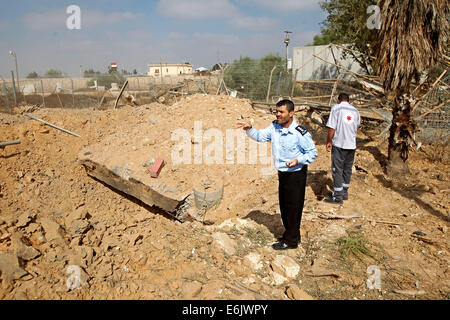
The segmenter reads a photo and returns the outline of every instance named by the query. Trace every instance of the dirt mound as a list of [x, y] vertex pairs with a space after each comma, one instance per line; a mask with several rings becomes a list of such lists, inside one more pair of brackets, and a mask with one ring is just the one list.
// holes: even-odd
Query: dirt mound
[[[30, 111], [33, 115], [78, 134], [80, 139], [20, 115], [0, 115], [1, 141], [21, 140], [20, 144], [0, 149], [0, 299], [296, 299], [309, 295], [318, 299], [447, 299], [450, 286], [448, 279], [448, 189], [448, 163], [431, 161], [423, 152], [411, 153], [410, 165], [413, 175], [399, 181], [385, 176], [382, 169], [386, 147], [363, 133], [359, 136], [354, 175], [350, 190], [350, 199], [341, 207], [334, 207], [320, 201], [328, 194], [331, 185], [330, 160], [323, 144], [324, 129], [298, 112], [298, 123], [310, 127], [320, 155], [309, 169], [306, 203], [301, 229], [303, 244], [298, 249], [280, 253], [272, 251], [270, 245], [283, 230], [279, 213], [277, 179], [272, 167], [269, 144], [263, 145], [268, 164], [251, 158], [255, 149], [246, 141], [243, 162], [239, 164], [238, 151], [227, 159], [226, 132], [246, 135], [234, 125], [239, 120], [250, 120], [257, 129], [268, 126], [274, 118], [270, 114], [252, 109], [248, 101], [229, 97], [197, 94], [170, 105], [154, 104], [101, 111], [90, 108], [81, 110], [41, 109]], [[178, 182], [173, 186], [191, 191], [206, 177], [223, 180], [223, 197], [218, 205], [199, 212], [192, 197], [185, 206], [187, 221], [181, 224], [157, 208], [151, 207], [88, 176], [85, 169], [77, 160], [80, 150], [89, 146], [113, 144], [116, 138], [123, 142], [122, 148], [125, 152], [158, 146], [148, 157], [162, 156], [170, 160], [161, 173], [161, 178]], [[364, 239], [371, 254], [356, 259], [342, 254], [342, 238]], [[174, 164], [172, 153], [184, 134], [190, 138], [191, 164]], [[382, 282], [381, 291], [366, 289], [369, 265], [379, 266]], [[205, 159], [219, 159], [211, 142], [215, 136], [223, 141], [222, 164], [206, 163]], [[196, 165], [194, 155], [201, 142], [203, 159]]]

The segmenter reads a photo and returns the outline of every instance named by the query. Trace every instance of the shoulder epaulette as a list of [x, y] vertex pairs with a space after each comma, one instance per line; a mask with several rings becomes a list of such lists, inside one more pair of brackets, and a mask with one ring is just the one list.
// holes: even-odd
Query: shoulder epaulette
[[307, 129], [299, 125], [295, 128], [295, 129], [303, 135], [306, 135], [304, 134], [308, 133]]

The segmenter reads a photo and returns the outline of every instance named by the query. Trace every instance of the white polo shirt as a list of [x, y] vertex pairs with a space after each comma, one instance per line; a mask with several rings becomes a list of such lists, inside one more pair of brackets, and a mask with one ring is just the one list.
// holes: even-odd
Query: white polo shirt
[[326, 126], [335, 130], [335, 134], [332, 140], [332, 145], [339, 148], [346, 149], [356, 149], [356, 142], [357, 130], [360, 124], [360, 115], [357, 109], [351, 105], [347, 102], [342, 102], [332, 107], [328, 121]]

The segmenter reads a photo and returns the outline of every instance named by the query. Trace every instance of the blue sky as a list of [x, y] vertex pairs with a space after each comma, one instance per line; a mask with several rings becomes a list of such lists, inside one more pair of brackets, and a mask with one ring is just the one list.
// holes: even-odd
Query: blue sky
[[[8, 54], [10, 49], [16, 52], [19, 64], [19, 75], [24, 78], [30, 72], [35, 71], [42, 75], [50, 68], [56, 68], [72, 76], [79, 76], [81, 64], [83, 70], [91, 68], [104, 72], [110, 62], [118, 62], [119, 69], [136, 70], [141, 73], [145, 72], [148, 64], [163, 62], [172, 63], [190, 62], [196, 67], [204, 66], [208, 68], [217, 62], [231, 62], [241, 56], [248, 56], [258, 58], [270, 53], [278, 53], [284, 56], [284, 29], [292, 31], [290, 48], [311, 43], [314, 35], [320, 33], [320, 23], [325, 19], [325, 15], [318, 5], [318, 0], [157, 0], [151, 1], [133, 0], [129, 1], [107, 0], [86, 1], [82, 0], [39, 0], [0, 1], [0, 75], [9, 78], [11, 70], [15, 70], [14, 58]], [[69, 5], [78, 5], [81, 10], [81, 30], [69, 30], [66, 26], [66, 21], [71, 15], [65, 12]]]

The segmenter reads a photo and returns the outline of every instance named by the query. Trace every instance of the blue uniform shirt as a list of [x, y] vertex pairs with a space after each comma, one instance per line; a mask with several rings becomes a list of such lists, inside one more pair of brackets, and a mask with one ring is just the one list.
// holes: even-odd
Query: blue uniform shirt
[[[309, 132], [304, 128], [298, 125], [294, 118], [293, 121], [289, 128], [284, 128], [275, 121], [268, 127], [259, 131], [253, 127], [246, 131], [247, 134], [250, 138], [259, 142], [272, 142], [272, 154], [275, 168], [279, 171], [287, 172], [298, 171], [302, 169], [304, 165], [311, 164], [318, 155], [315, 145]], [[286, 162], [293, 160], [295, 158], [297, 158], [298, 162], [297, 166], [290, 168], [286, 167]]]

